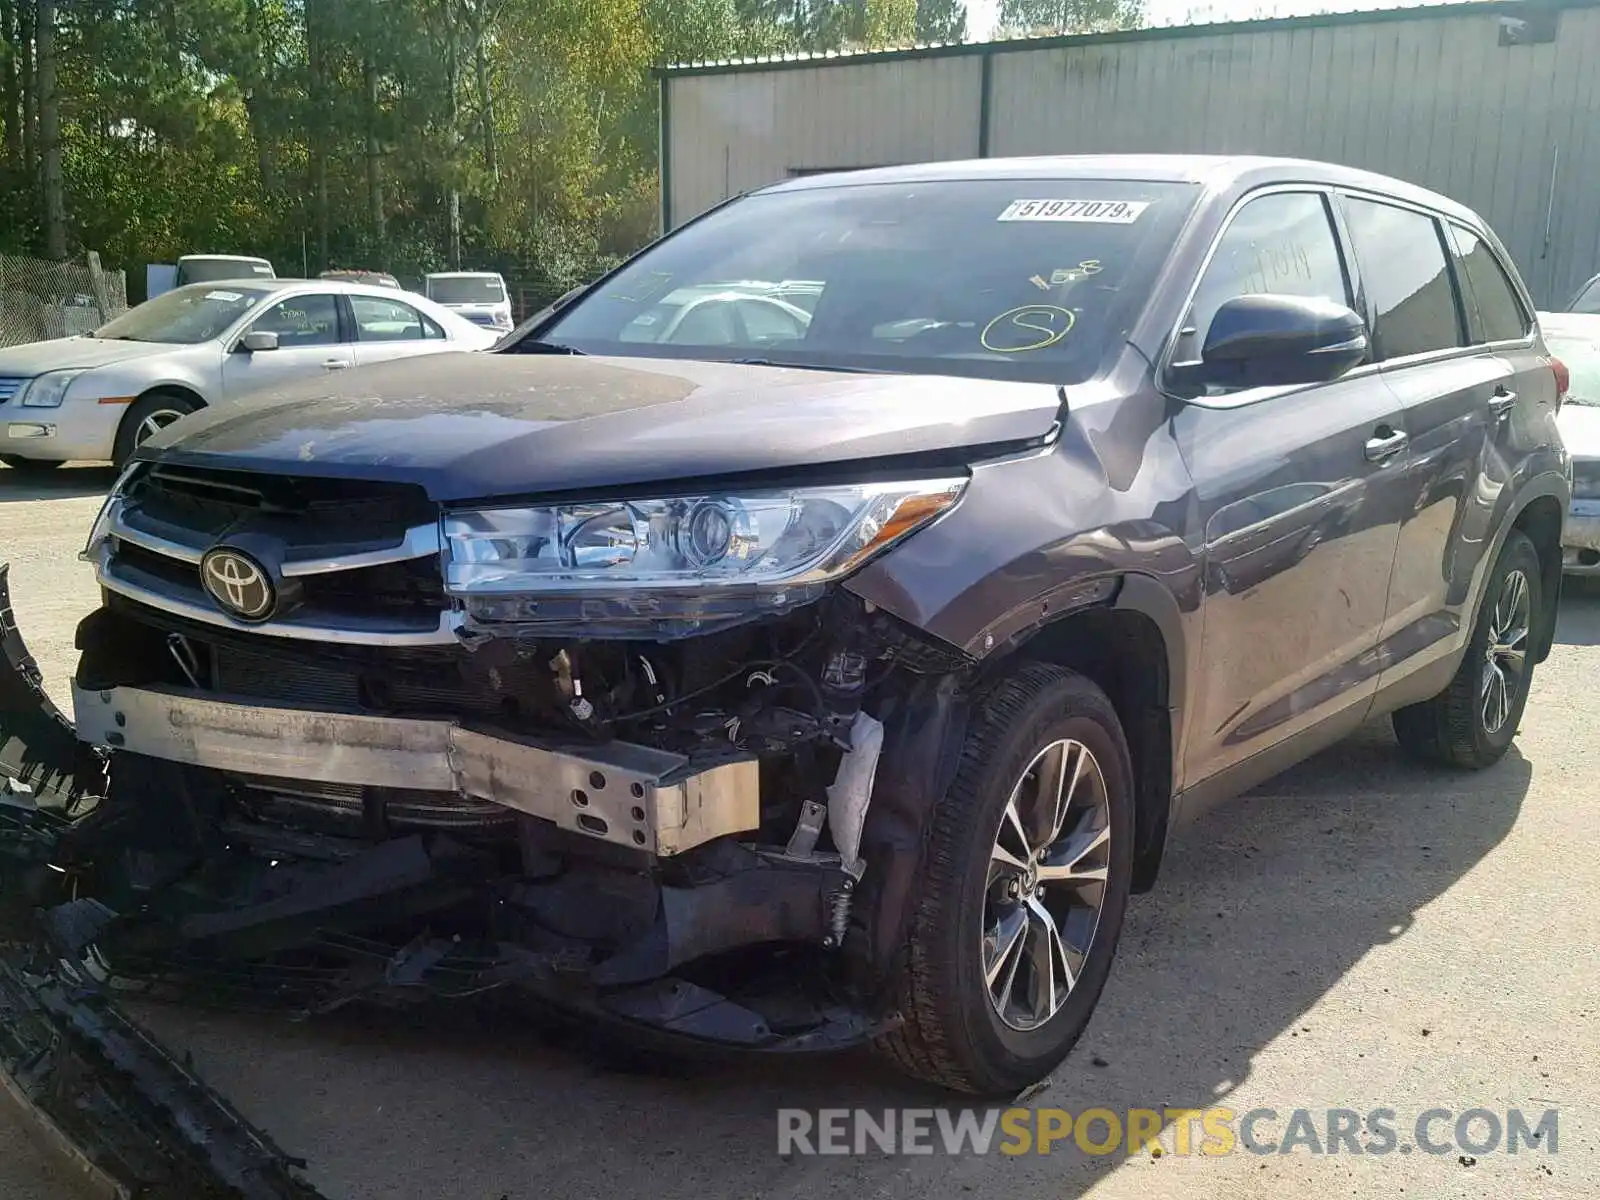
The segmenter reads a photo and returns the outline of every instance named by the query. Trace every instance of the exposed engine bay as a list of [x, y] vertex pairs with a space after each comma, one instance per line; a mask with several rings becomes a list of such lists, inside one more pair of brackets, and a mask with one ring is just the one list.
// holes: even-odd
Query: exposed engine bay
[[[11, 943], [41, 981], [102, 1008], [107, 989], [313, 1014], [359, 1001], [392, 1004], [499, 994], [545, 1004], [654, 1037], [767, 1051], [828, 1050], [868, 1040], [896, 1023], [881, 947], [898, 944], [897, 930], [870, 927], [893, 869], [883, 847], [914, 838], [914, 824], [865, 829], [884, 762], [885, 722], [935, 740], [965, 663], [846, 593], [733, 629], [667, 643], [465, 638], [456, 646], [337, 646], [257, 636], [186, 619], [112, 594], [79, 627], [74, 726], [46, 700], [0, 591], [7, 634], [0, 761], [7, 794], [0, 827]], [[894, 742], [919, 767], [905, 776], [917, 791], [939, 757], [913, 736]], [[5, 1007], [38, 1006], [25, 987]], [[240, 1123], [256, 1154], [270, 1144]]]
[[[678, 1046], [780, 1052], [838, 1049], [876, 1038], [899, 1024], [895, 984], [926, 813], [953, 771], [971, 661], [842, 588], [810, 585], [773, 611], [695, 623], [611, 611], [580, 638], [537, 612], [509, 622], [449, 599], [410, 498], [321, 485], [240, 487], [230, 476], [155, 471], [142, 488], [115, 491], [89, 540], [104, 602], [78, 626], [72, 721], [47, 699], [0, 592], [6, 635], [0, 716], [0, 850], [12, 956], [0, 964], [0, 1007], [42, 1023], [36, 1043], [92, 1026], [144, 1067], [149, 1094], [170, 1094], [176, 1065], [115, 1020], [108, 997], [129, 993], [316, 1014], [354, 1003], [404, 1004], [495, 995]], [[234, 1116], [186, 1117], [161, 1101], [131, 1123], [157, 1124], [234, 1129], [244, 1164], [269, 1162], [284, 1181], [294, 1177], [268, 1142]], [[270, 623], [245, 620], [252, 568], [279, 588]], [[2, 1077], [37, 1053], [21, 1043], [5, 1050]]]

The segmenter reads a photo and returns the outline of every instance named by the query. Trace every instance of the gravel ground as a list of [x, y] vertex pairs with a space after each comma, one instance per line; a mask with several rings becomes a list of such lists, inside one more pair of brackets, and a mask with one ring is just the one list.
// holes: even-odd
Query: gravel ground
[[[291, 1152], [309, 1159], [317, 1184], [338, 1200], [532, 1200], [537, 1197], [957, 1197], [968, 1196], [1317, 1200], [1326, 1197], [1592, 1197], [1600, 1194], [1596, 1111], [1600, 1090], [1600, 957], [1593, 934], [1600, 869], [1600, 757], [1593, 684], [1600, 669], [1600, 599], [1568, 595], [1554, 657], [1541, 667], [1516, 752], [1480, 775], [1431, 774], [1405, 762], [1382, 724], [1207, 818], [1173, 853], [1157, 892], [1133, 902], [1117, 967], [1083, 1043], [1032, 1106], [1130, 1108], [1316, 1109], [1396, 1109], [1402, 1142], [1424, 1109], [1560, 1109], [1559, 1153], [1266, 1155], [1090, 1157], [1071, 1150], [1047, 1156], [780, 1158], [774, 1109], [939, 1104], [859, 1055], [812, 1063], [746, 1062], [691, 1079], [620, 1074], [532, 1029], [445, 1025], [423, 1035], [396, 1019], [348, 1014], [313, 1023], [162, 1008], [142, 1014], [168, 1043], [191, 1052], [202, 1072]], [[0, 469], [0, 561], [10, 560], [20, 623], [58, 694], [70, 673], [72, 624], [96, 601], [88, 569], [74, 559], [108, 473], [70, 468], [41, 486], [21, 486]], [[67, 1194], [29, 1144], [0, 1122], [0, 1194], [10, 1200]]]

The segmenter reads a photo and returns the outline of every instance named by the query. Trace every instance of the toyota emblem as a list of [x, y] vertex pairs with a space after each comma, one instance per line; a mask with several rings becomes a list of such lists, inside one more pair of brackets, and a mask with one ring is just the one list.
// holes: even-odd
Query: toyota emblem
[[203, 588], [226, 613], [246, 621], [260, 621], [271, 615], [277, 600], [276, 592], [265, 568], [249, 556], [239, 551], [220, 546], [207, 552], [199, 564]]

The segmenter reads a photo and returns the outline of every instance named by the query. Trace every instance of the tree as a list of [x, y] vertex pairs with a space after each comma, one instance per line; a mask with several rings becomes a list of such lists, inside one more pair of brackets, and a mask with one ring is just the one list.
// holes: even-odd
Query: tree
[[915, 21], [915, 40], [920, 43], [958, 43], [966, 40], [968, 31], [968, 13], [964, 0], [918, 0]]
[[1143, 18], [1143, 0], [1002, 0], [999, 16], [999, 32], [1004, 36], [1098, 32], [1137, 28]]
[[58, 64], [56, 44], [56, 0], [38, 0], [35, 37], [42, 181], [45, 204], [46, 236], [46, 253], [49, 258], [60, 261], [67, 258], [67, 227], [60, 119], [61, 107], [58, 89]]

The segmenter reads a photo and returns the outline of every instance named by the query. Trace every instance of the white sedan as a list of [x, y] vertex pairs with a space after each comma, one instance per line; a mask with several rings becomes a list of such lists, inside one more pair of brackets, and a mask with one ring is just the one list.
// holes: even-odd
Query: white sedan
[[498, 337], [425, 298], [374, 286], [319, 280], [242, 280], [184, 286], [136, 307], [88, 335], [0, 349], [0, 462], [22, 470], [45, 470], [67, 461], [124, 461], [143, 440], [201, 407], [235, 402], [254, 390], [300, 378], [406, 356], [480, 350], [494, 344]]

